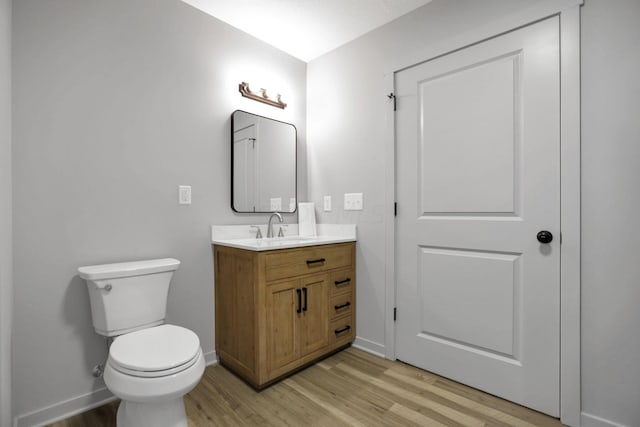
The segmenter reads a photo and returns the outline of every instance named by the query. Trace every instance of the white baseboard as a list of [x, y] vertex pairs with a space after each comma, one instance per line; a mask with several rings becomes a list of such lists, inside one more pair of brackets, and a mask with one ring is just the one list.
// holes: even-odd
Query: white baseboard
[[381, 358], [385, 358], [385, 351], [386, 349], [384, 345], [365, 339], [360, 337], [356, 337], [355, 341], [353, 342], [352, 346], [358, 349], [365, 351]]
[[41, 426], [65, 419], [67, 418], [113, 401], [117, 398], [106, 388], [101, 388], [89, 393], [82, 395], [24, 414], [17, 416], [14, 421], [14, 427], [24, 427]]
[[[106, 388], [102, 388], [92, 392], [51, 405], [41, 409], [17, 416], [14, 420], [14, 427], [24, 427], [41, 426], [56, 422], [89, 410], [103, 405], [117, 398]], [[207, 367], [218, 363], [218, 359], [215, 351], [211, 351], [204, 353], [205, 363]]]
[[216, 365], [219, 361], [216, 353], [214, 349], [212, 351], [204, 353], [205, 363], [206, 366]]
[[581, 414], [581, 427], [626, 427], [625, 425], [616, 423], [612, 421], [583, 412]]

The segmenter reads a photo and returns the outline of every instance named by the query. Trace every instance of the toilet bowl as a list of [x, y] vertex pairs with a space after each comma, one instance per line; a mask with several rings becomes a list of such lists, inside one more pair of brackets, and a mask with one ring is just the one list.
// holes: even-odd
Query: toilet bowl
[[122, 400], [118, 410], [117, 421], [119, 427], [140, 426], [157, 426], [186, 427], [187, 423], [184, 409], [183, 396], [196, 386], [203, 374], [205, 365], [203, 355], [197, 335], [188, 329], [173, 325], [165, 324], [119, 336], [112, 343], [104, 373], [105, 384], [111, 392]]
[[80, 267], [78, 271], [81, 277], [86, 280], [89, 292], [94, 330], [100, 335], [113, 338], [104, 371], [104, 381], [108, 389], [121, 400], [117, 416], [117, 427], [188, 427], [183, 396], [195, 387], [204, 373], [205, 363], [198, 336], [188, 329], [175, 325], [165, 324], [167, 296], [171, 279], [181, 262], [172, 258]]

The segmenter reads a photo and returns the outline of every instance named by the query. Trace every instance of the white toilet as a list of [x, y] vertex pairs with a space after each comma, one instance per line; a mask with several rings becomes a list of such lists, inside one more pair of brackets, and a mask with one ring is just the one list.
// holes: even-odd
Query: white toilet
[[198, 336], [187, 328], [164, 324], [169, 286], [173, 273], [181, 265], [177, 259], [163, 259], [81, 267], [77, 271], [88, 284], [94, 329], [98, 334], [108, 337], [114, 337], [104, 371], [104, 380], [108, 389], [121, 400], [117, 416], [117, 427], [187, 427], [183, 396], [197, 385], [203, 375], [205, 364]]

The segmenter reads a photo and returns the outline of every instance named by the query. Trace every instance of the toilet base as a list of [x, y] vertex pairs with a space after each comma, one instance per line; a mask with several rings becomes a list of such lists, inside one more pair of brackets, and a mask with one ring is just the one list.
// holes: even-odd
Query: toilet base
[[188, 427], [183, 397], [171, 400], [155, 403], [142, 403], [122, 400], [118, 408], [117, 415], [117, 427]]

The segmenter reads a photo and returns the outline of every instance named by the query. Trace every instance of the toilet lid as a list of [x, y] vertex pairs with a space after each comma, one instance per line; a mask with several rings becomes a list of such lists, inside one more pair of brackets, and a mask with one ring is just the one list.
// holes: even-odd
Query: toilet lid
[[116, 338], [110, 347], [109, 354], [112, 363], [129, 371], [153, 372], [171, 370], [192, 361], [198, 354], [200, 347], [199, 337], [192, 331], [178, 326], [166, 324], [122, 335]]

